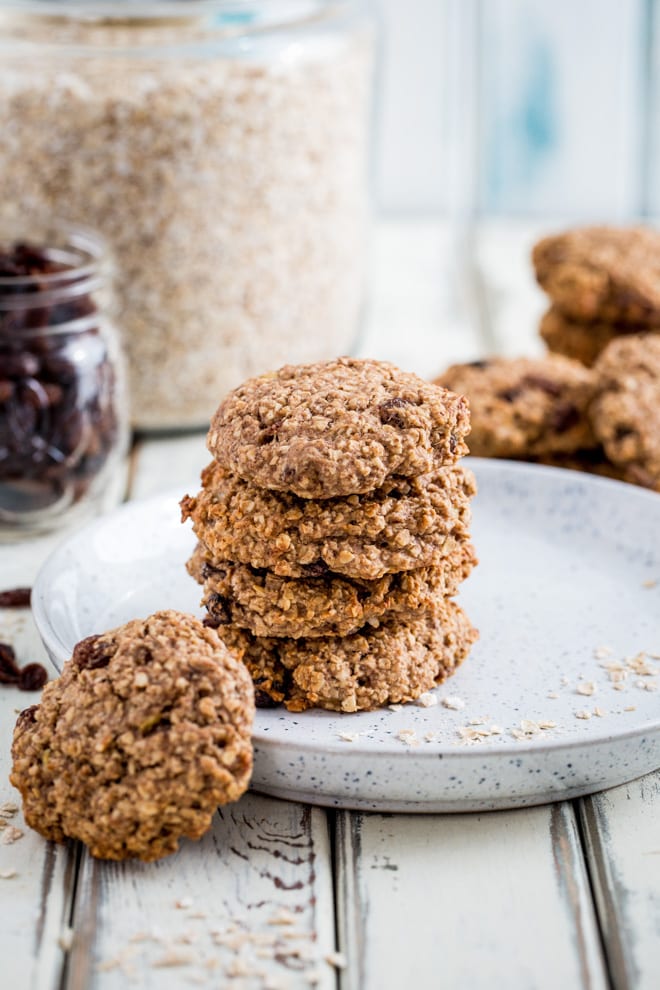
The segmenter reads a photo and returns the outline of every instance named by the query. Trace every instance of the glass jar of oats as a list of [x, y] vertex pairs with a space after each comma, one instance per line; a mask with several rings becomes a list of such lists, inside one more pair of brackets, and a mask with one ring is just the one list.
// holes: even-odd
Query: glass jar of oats
[[146, 430], [205, 427], [222, 395], [245, 378], [284, 363], [317, 360], [350, 351], [360, 320], [365, 271], [366, 169], [373, 41], [371, 27], [359, 4], [321, 0], [182, 0], [91, 2], [84, 0], [0, 0], [0, 219], [52, 214], [97, 228], [109, 242], [118, 264], [119, 318], [127, 354], [134, 425]]

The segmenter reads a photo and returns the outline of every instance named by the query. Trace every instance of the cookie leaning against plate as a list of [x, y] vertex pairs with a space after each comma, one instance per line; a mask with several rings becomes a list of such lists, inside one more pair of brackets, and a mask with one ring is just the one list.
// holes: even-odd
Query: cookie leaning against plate
[[275, 372], [249, 380], [227, 396], [212, 419], [206, 443], [215, 460], [234, 473], [260, 487], [290, 492], [305, 498], [322, 499], [365, 492], [377, 488], [391, 475], [414, 477], [454, 462], [467, 451], [463, 440], [469, 429], [469, 411], [465, 400], [384, 362], [342, 358], [330, 362], [284, 367]]
[[494, 358], [450, 367], [436, 381], [467, 397], [470, 403], [472, 427], [469, 442], [471, 453], [478, 456], [521, 458], [553, 453], [568, 453], [597, 445], [587, 413], [593, 393], [593, 377], [589, 369], [563, 356], [551, 354], [543, 358]]
[[469, 538], [470, 502], [477, 489], [472, 472], [458, 465], [414, 478], [389, 477], [380, 488], [365, 494], [316, 501], [261, 488], [239, 478], [213, 461], [202, 473], [202, 490], [194, 497], [186, 496], [181, 502], [183, 519], [192, 518], [194, 532], [206, 548], [210, 559], [232, 560], [267, 569], [279, 575], [293, 577], [319, 577], [329, 572], [372, 581], [386, 573], [436, 565], [454, 549], [456, 543]]
[[637, 324], [660, 326], [660, 232], [645, 227], [619, 228], [601, 226], [575, 229], [542, 239], [533, 247], [532, 258], [538, 282], [559, 309], [574, 320]]
[[660, 491], [660, 334], [645, 334], [620, 337], [610, 343], [594, 366], [598, 392], [590, 410], [595, 432], [602, 443], [609, 459], [622, 470], [626, 480]]
[[253, 685], [245, 667], [230, 653], [213, 630], [204, 628], [198, 619], [177, 612], [163, 611], [78, 643], [60, 678], [46, 685], [40, 704], [22, 711], [14, 731], [12, 782], [22, 793], [26, 822], [48, 839], [61, 842], [67, 837], [83, 840], [96, 857], [119, 860], [133, 857], [149, 861], [175, 851], [180, 837], [198, 838], [209, 828], [216, 806], [238, 799], [248, 786], [252, 765], [251, 729], [254, 713]]
[[412, 701], [446, 679], [465, 658], [478, 635], [461, 608], [448, 598], [433, 611], [405, 625], [395, 620], [383, 623], [377, 628], [368, 627], [350, 636], [313, 639], [296, 639], [255, 637], [246, 631], [233, 626], [223, 627], [223, 637], [230, 648], [240, 653], [254, 680], [258, 705], [266, 707], [282, 703], [291, 711], [301, 711], [313, 707], [345, 712], [374, 709], [387, 704]]
[[223, 625], [230, 624], [244, 628], [258, 636], [293, 637], [345, 636], [355, 632], [368, 623], [376, 625], [386, 617], [408, 622], [433, 608], [438, 599], [456, 594], [460, 582], [466, 579], [476, 563], [474, 548], [469, 542], [456, 545], [455, 551], [437, 566], [385, 575], [374, 581], [353, 580], [335, 575], [300, 579], [283, 577], [248, 565], [225, 562], [208, 563], [201, 548], [196, 550], [188, 565], [189, 572], [204, 586], [203, 602], [208, 614], [206, 624], [214, 625], [222, 636]]

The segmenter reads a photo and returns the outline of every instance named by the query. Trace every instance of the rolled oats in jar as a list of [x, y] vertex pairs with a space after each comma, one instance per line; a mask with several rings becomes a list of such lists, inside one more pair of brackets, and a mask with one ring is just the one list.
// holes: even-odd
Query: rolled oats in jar
[[11, 219], [24, 213], [53, 214], [98, 228], [109, 242], [117, 260], [120, 316], [128, 359], [134, 424], [145, 429], [204, 427], [223, 394], [247, 377], [286, 362], [315, 361], [350, 350], [358, 327], [364, 282], [367, 154], [373, 35], [359, 4], [321, 0], [161, 0], [157, 2], [54, 2], [47, 0], [0, 0], [0, 218]]

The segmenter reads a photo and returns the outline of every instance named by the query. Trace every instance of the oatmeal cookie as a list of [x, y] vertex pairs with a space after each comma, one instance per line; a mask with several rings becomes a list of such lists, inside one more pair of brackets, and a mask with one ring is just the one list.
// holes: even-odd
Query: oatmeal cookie
[[380, 486], [391, 475], [413, 477], [454, 462], [467, 451], [463, 440], [469, 429], [469, 410], [464, 399], [384, 362], [344, 358], [328, 362], [296, 366], [288, 365], [275, 372], [249, 380], [226, 397], [213, 418], [206, 443], [215, 460], [234, 473], [260, 487], [294, 493], [303, 498], [321, 499], [364, 493]]
[[606, 348], [594, 366], [597, 392], [591, 411], [594, 429], [604, 448], [609, 459], [622, 470], [625, 480], [660, 491], [660, 334], [620, 336]]
[[377, 625], [381, 619], [395, 616], [400, 621], [409, 621], [432, 608], [438, 600], [456, 593], [461, 582], [466, 579], [477, 561], [472, 544], [464, 542], [438, 566], [385, 575], [374, 581], [363, 581], [330, 575], [299, 579], [278, 576], [269, 571], [231, 562], [209, 562], [202, 547], [198, 547], [188, 563], [188, 570], [204, 588], [203, 602], [208, 614], [206, 624], [219, 628], [228, 623], [248, 630], [257, 636], [293, 637], [346, 636], [369, 624]]
[[560, 355], [549, 355], [541, 359], [521, 358], [495, 358], [452, 366], [437, 379], [439, 383], [468, 397], [471, 410], [472, 425], [470, 448], [472, 454], [489, 457], [526, 457], [554, 453], [567, 453], [597, 445], [586, 413], [593, 393], [593, 378], [591, 372], [580, 364]]
[[154, 860], [175, 851], [180, 837], [198, 838], [209, 828], [216, 806], [238, 799], [248, 786], [252, 764], [251, 729], [254, 712], [253, 686], [243, 665], [230, 653], [213, 630], [204, 628], [196, 618], [173, 611], [163, 611], [78, 643], [60, 678], [46, 685], [40, 704], [21, 712], [14, 732], [12, 782], [22, 793], [26, 822], [48, 839], [61, 842], [67, 837], [83, 840], [97, 858]]
[[267, 569], [286, 577], [319, 577], [331, 572], [353, 578], [374, 580], [386, 573], [436, 565], [455, 551], [457, 543], [467, 540], [470, 521], [469, 501], [477, 490], [473, 474], [460, 465], [410, 479], [398, 477], [389, 478], [379, 489], [365, 494], [317, 501], [260, 488], [245, 481], [213, 462], [202, 473], [202, 489], [197, 496], [182, 499], [182, 519], [191, 518], [194, 532], [207, 549], [209, 559], [232, 560]]
[[574, 320], [660, 326], [660, 232], [647, 228], [586, 227], [544, 238], [534, 246], [532, 257], [538, 282], [559, 309]]
[[540, 335], [550, 351], [578, 361], [587, 367], [591, 367], [598, 356], [611, 340], [627, 330], [625, 325], [599, 322], [579, 322], [566, 317], [558, 308], [553, 306], [542, 317], [539, 329]]
[[374, 628], [368, 626], [351, 636], [307, 639], [258, 638], [234, 626], [223, 626], [222, 635], [230, 649], [240, 653], [254, 680], [258, 705], [266, 707], [282, 703], [292, 712], [314, 707], [345, 712], [372, 709], [389, 704], [410, 701], [445, 680], [465, 658], [478, 635], [462, 610], [455, 602], [448, 600], [407, 625], [393, 620]]

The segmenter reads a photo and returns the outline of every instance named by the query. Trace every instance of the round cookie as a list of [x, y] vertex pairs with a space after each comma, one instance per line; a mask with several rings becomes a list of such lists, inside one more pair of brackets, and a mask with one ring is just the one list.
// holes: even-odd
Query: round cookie
[[448, 599], [431, 612], [406, 625], [395, 621], [385, 622], [376, 628], [368, 627], [350, 636], [309, 639], [258, 638], [234, 626], [223, 627], [222, 636], [230, 647], [240, 653], [254, 680], [258, 705], [266, 707], [283, 703], [288, 710], [296, 712], [313, 707], [345, 712], [374, 709], [388, 704], [410, 701], [445, 680], [465, 658], [478, 635], [461, 608]]
[[469, 499], [477, 492], [473, 474], [459, 465], [409, 479], [398, 477], [388, 478], [379, 489], [365, 494], [317, 501], [260, 488], [245, 481], [213, 462], [202, 473], [202, 489], [196, 497], [187, 496], [181, 501], [183, 519], [191, 518], [194, 532], [205, 547], [210, 559], [231, 560], [267, 569], [284, 577], [321, 577], [329, 571], [352, 578], [375, 580], [385, 573], [435, 565], [455, 550], [456, 542], [467, 540], [470, 520]]
[[558, 308], [553, 306], [542, 317], [539, 328], [540, 335], [551, 352], [561, 354], [577, 361], [590, 368], [598, 356], [611, 340], [625, 331], [625, 325], [617, 325], [599, 322], [577, 322], [565, 316]]
[[456, 593], [460, 582], [466, 579], [476, 562], [473, 545], [467, 542], [457, 545], [456, 550], [438, 566], [385, 575], [374, 581], [359, 581], [331, 575], [315, 578], [288, 578], [243, 564], [207, 560], [203, 548], [199, 546], [188, 563], [188, 571], [205, 587], [202, 602], [209, 616], [204, 622], [219, 629], [228, 623], [248, 630], [256, 636], [293, 637], [345, 636], [360, 630], [366, 623], [376, 626], [385, 617], [407, 622], [432, 609], [439, 599]]
[[469, 429], [469, 412], [465, 400], [382, 361], [341, 358], [330, 362], [284, 367], [275, 372], [248, 380], [224, 399], [212, 420], [206, 443], [216, 461], [259, 487], [296, 493], [299, 497], [321, 499], [363, 493], [379, 487], [389, 475], [413, 477], [454, 462], [465, 452], [464, 437]]
[[620, 336], [606, 348], [594, 366], [597, 394], [591, 408], [591, 413], [594, 429], [604, 448], [608, 458], [622, 470], [625, 480], [660, 491], [660, 335], [654, 334]]
[[552, 354], [540, 359], [524, 358], [494, 358], [453, 366], [438, 378], [438, 382], [466, 396], [470, 402], [472, 427], [469, 450], [476, 456], [523, 458], [554, 453], [568, 453], [596, 445], [587, 413], [593, 390], [593, 377], [590, 371], [577, 362], [561, 356]]
[[13, 736], [11, 781], [22, 793], [26, 822], [49, 840], [81, 839], [98, 858], [118, 860], [135, 857], [149, 862], [176, 850], [179, 837], [199, 838], [210, 826], [216, 806], [238, 799], [248, 786], [252, 764], [251, 729], [254, 713], [253, 685], [243, 665], [228, 651], [214, 630], [207, 629], [194, 617], [171, 611], [163, 611], [78, 643], [60, 678], [46, 685], [40, 704], [21, 712]]
[[545, 238], [533, 247], [532, 258], [538, 282], [559, 309], [574, 320], [610, 323], [640, 324], [646, 326], [660, 326], [660, 232], [647, 228], [620, 228], [598, 226], [575, 229]]

